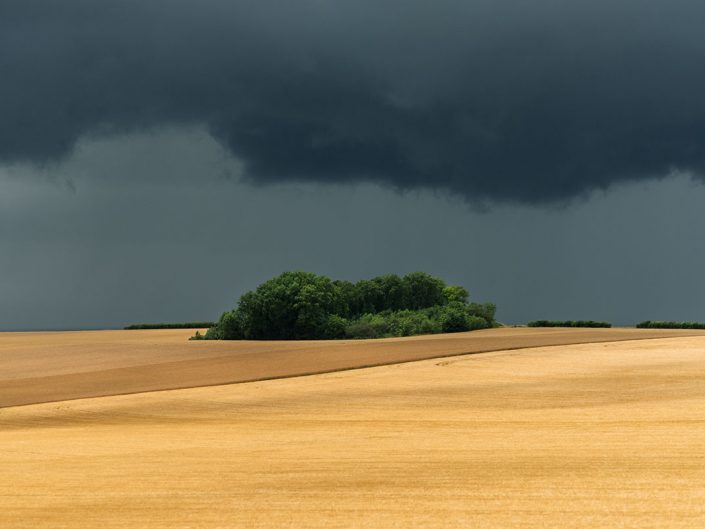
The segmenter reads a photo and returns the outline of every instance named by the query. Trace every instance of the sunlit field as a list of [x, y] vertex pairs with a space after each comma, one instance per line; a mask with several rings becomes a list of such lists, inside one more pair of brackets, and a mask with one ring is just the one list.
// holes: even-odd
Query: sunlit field
[[[499, 329], [469, 333], [366, 342], [286, 342], [200, 343], [184, 341], [190, 331], [116, 331], [0, 335], [0, 528], [238, 528], [253, 527], [372, 528], [705, 527], [705, 333], [618, 329]], [[322, 371], [329, 373], [225, 385], [213, 384]], [[349, 368], [403, 360], [417, 361], [357, 369]], [[133, 394], [66, 400], [109, 392]], [[508, 350], [466, 355], [460, 354], [503, 348]]]

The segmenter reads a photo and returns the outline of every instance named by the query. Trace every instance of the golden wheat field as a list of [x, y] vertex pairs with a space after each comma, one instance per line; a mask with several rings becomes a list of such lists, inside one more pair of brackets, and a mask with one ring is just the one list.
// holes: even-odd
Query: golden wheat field
[[[705, 333], [620, 329], [588, 330], [498, 329], [479, 332], [365, 342], [274, 342], [206, 343], [185, 341], [191, 331], [103, 331], [76, 333], [0, 333], [0, 527], [5, 528], [386, 528], [705, 528]], [[323, 374], [277, 379], [306, 372]], [[232, 385], [228, 382], [274, 378]]]

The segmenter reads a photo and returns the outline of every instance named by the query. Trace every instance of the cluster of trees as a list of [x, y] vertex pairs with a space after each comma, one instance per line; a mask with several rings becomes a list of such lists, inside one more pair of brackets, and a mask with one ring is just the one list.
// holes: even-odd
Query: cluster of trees
[[207, 328], [214, 326], [216, 322], [180, 322], [178, 323], [154, 323], [132, 324], [124, 328], [127, 330], [160, 329], [189, 329], [194, 328], [198, 329]]
[[646, 328], [669, 329], [705, 329], [705, 323], [697, 322], [686, 322], [664, 321], [652, 321], [648, 320], [637, 324], [637, 328]]
[[577, 327], [600, 328], [609, 328], [613, 325], [607, 322], [588, 320], [566, 320], [562, 321], [546, 320], [536, 320], [528, 323], [527, 326], [532, 327]]
[[235, 309], [224, 313], [216, 324], [203, 336], [197, 334], [194, 338], [217, 339], [260, 339], [283, 340], [310, 339], [366, 338], [464, 331], [495, 326], [495, 305], [469, 303], [467, 290], [459, 286], [448, 286], [440, 279], [423, 272], [413, 272], [402, 277], [392, 274], [355, 282], [331, 280], [327, 277], [301, 271], [284, 273], [261, 284], [258, 288], [243, 295]]

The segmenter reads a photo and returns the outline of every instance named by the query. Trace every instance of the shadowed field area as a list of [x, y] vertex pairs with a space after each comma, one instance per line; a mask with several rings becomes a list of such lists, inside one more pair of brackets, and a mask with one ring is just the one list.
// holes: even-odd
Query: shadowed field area
[[531, 347], [663, 337], [703, 335], [703, 331], [639, 329], [557, 329], [502, 328], [461, 333], [375, 340], [299, 341], [240, 341], [188, 342], [193, 330], [90, 331], [31, 333], [0, 333], [0, 407], [91, 397], [252, 381], [342, 370], [463, 354]]
[[[0, 527], [25, 528], [314, 528], [592, 528], [596, 527], [701, 528], [705, 523], [705, 336], [588, 344], [494, 352], [287, 379], [0, 408]], [[123, 353], [121, 362], [139, 366], [139, 358]]]

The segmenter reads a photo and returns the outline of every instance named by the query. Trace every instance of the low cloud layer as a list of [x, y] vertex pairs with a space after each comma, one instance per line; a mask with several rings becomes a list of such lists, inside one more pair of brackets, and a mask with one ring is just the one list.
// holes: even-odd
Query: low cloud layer
[[[53, 182], [26, 165], [0, 169], [0, 330], [116, 327], [135, 322], [209, 320], [234, 307], [240, 295], [283, 271], [303, 269], [341, 279], [357, 280], [378, 275], [423, 270], [469, 288], [472, 300], [497, 302], [499, 321], [520, 324], [533, 319], [596, 319], [631, 325], [644, 319], [703, 321], [705, 246], [692, 243], [702, 238], [705, 188], [683, 176], [663, 181], [616, 186], [608, 195], [599, 193], [568, 208], [541, 208], [498, 205], [481, 214], [461, 202], [426, 192], [397, 193], [369, 184], [350, 186], [292, 185], [254, 186], [218, 177], [222, 172], [238, 172], [220, 146], [203, 131], [179, 129], [156, 134], [140, 134], [97, 140], [82, 140], [67, 161], [51, 171]], [[167, 174], [170, 185], [153, 177]]]
[[447, 191], [467, 199], [541, 203], [566, 199], [622, 181], [664, 176], [675, 169], [705, 174], [705, 48], [705, 3], [697, 0], [537, 1], [483, 0], [383, 0], [226, 1], [144, 0], [97, 1], [93, 0], [4, 0], [0, 5], [0, 161], [46, 162], [67, 157], [80, 138], [182, 126], [203, 126], [244, 164], [245, 177], [255, 183], [290, 181], [345, 182], [372, 181], [400, 189], [429, 188]]

